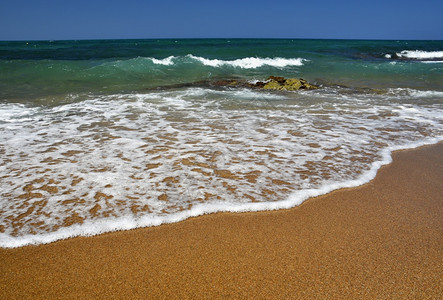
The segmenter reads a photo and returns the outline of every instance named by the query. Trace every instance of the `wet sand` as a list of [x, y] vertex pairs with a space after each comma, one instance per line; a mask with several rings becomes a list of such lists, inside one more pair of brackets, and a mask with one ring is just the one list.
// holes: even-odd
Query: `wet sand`
[[338, 298], [394, 298], [439, 299], [443, 293], [443, 143], [414, 150], [395, 152], [393, 163], [381, 169], [375, 180], [361, 187], [340, 190], [312, 199], [293, 209], [279, 211], [235, 214], [223, 213], [193, 218], [179, 223], [89, 237], [76, 238], [39, 246], [31, 246], [15, 249], [0, 249], [0, 299], [51, 299], [66, 298], [89, 299], [94, 298], [163, 299], [244, 298], [288, 299], [321, 297]]

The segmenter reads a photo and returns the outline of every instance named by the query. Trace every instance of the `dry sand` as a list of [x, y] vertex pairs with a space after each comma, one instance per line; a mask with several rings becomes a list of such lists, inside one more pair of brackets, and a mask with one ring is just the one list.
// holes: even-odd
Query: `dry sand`
[[394, 153], [394, 163], [381, 169], [375, 180], [361, 187], [341, 190], [307, 201], [299, 207], [280, 211], [236, 214], [224, 213], [193, 218], [179, 223], [85, 238], [75, 238], [46, 245], [0, 250], [1, 277], [0, 282], [0, 299], [115, 298], [139, 299], [234, 298], [266, 298], [270, 299], [325, 298], [441, 299], [443, 295], [443, 159], [443, 143], [414, 150]]

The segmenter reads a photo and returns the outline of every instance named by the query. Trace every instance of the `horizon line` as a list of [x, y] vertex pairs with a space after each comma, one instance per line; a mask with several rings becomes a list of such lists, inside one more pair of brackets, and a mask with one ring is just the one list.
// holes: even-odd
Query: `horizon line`
[[402, 39], [380, 38], [317, 38], [283, 37], [276, 38], [274, 37], [231, 37], [233, 38], [225, 37], [171, 37], [149, 38], [145, 37], [143, 38], [92, 38], [70, 39], [14, 39], [10, 40], [6, 39], [0, 39], [0, 42], [50, 42], [73, 41], [101, 41], [124, 40], [338, 40], [373, 41], [443, 41], [443, 39]]

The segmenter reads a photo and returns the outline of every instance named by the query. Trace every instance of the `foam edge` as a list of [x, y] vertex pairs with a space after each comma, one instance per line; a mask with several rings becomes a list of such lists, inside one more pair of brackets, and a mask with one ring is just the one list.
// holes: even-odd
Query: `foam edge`
[[216, 203], [208, 205], [200, 204], [188, 211], [184, 211], [164, 217], [156, 217], [148, 216], [139, 218], [129, 217], [120, 217], [117, 219], [112, 219], [92, 221], [87, 221], [82, 224], [76, 224], [69, 227], [62, 228], [54, 232], [36, 235], [27, 235], [19, 237], [12, 237], [4, 233], [0, 233], [0, 248], [17, 248], [30, 245], [35, 245], [48, 244], [57, 241], [82, 236], [92, 236], [105, 233], [139, 228], [159, 226], [163, 224], [176, 223], [190, 218], [208, 214], [223, 212], [230, 212], [234, 213], [249, 212], [268, 211], [292, 208], [299, 205], [308, 199], [326, 194], [338, 189], [349, 188], [360, 186], [369, 182], [375, 178], [378, 171], [381, 167], [392, 162], [392, 153], [399, 150], [414, 149], [422, 146], [436, 144], [443, 141], [443, 137], [436, 137], [409, 144], [388, 147], [382, 150], [382, 160], [373, 162], [370, 169], [362, 174], [356, 179], [326, 185], [316, 189], [309, 189], [297, 191], [293, 193], [285, 200], [273, 202], [249, 203], [242, 203], [228, 207], [223, 203]]

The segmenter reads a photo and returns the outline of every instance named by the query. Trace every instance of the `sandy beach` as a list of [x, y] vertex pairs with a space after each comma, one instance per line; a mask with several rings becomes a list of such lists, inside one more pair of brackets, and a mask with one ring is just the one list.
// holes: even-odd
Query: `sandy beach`
[[0, 250], [1, 277], [0, 282], [0, 299], [149, 299], [257, 298], [262, 299], [336, 298], [437, 299], [443, 295], [443, 197], [443, 143], [412, 150], [395, 152], [393, 163], [382, 168], [374, 180], [360, 187], [336, 191], [320, 197], [308, 200], [300, 206], [289, 210], [238, 214], [222, 213], [194, 218], [178, 223], [128, 231], [104, 234], [99, 236], [74, 238], [45, 245]]

